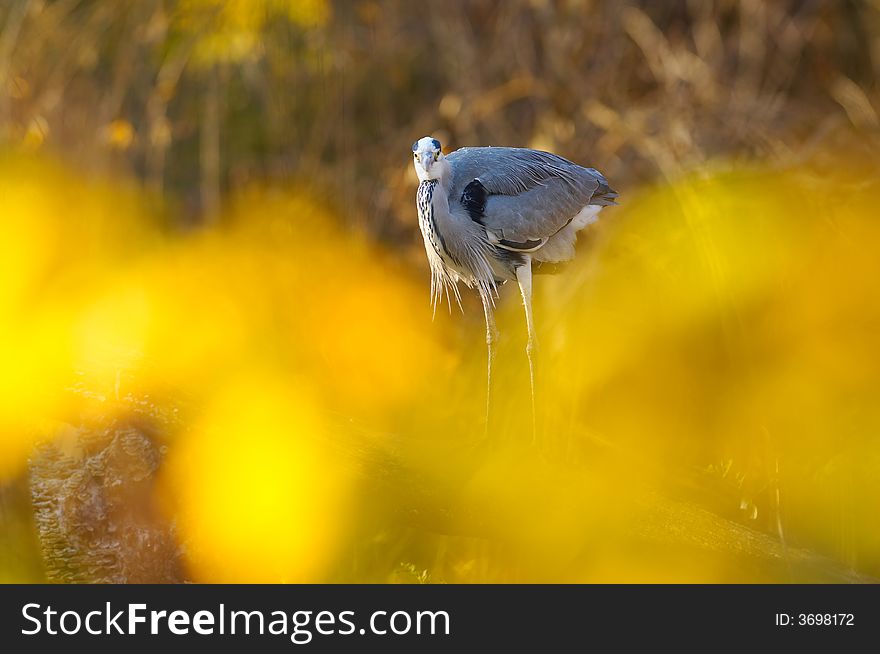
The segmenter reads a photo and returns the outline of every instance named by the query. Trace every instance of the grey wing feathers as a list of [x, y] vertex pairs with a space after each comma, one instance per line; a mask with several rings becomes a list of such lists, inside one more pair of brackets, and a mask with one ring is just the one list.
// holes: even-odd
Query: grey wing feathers
[[599, 171], [594, 168], [585, 168], [599, 181], [599, 186], [597, 190], [593, 195], [589, 204], [603, 206], [615, 205], [618, 203], [614, 200], [618, 197], [618, 193], [611, 189], [605, 177]]
[[604, 205], [613, 204], [616, 195], [599, 171], [582, 167], [554, 154], [529, 149], [492, 147], [488, 148], [463, 148], [447, 155], [453, 171], [453, 178], [449, 198], [451, 207], [458, 202], [476, 220], [503, 240], [522, 243], [549, 238], [565, 227], [583, 207], [589, 204]]

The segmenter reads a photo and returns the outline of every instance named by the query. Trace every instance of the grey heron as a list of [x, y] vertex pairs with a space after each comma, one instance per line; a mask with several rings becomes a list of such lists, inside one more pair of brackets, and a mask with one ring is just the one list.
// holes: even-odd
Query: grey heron
[[532, 308], [532, 261], [555, 263], [573, 259], [577, 232], [595, 221], [602, 207], [614, 204], [617, 196], [597, 169], [582, 167], [554, 154], [531, 149], [506, 147], [464, 147], [446, 155], [437, 139], [427, 135], [412, 145], [414, 166], [420, 182], [416, 195], [418, 216], [431, 273], [431, 296], [434, 310], [444, 294], [450, 306], [452, 296], [461, 304], [458, 282], [477, 291], [481, 299], [485, 317], [487, 348], [487, 430], [491, 395], [492, 370], [497, 332], [493, 313], [499, 285], [514, 280], [518, 283], [523, 300], [528, 337], [526, 351], [528, 355], [532, 404], [533, 437], [535, 432], [535, 377], [534, 354], [536, 342]]

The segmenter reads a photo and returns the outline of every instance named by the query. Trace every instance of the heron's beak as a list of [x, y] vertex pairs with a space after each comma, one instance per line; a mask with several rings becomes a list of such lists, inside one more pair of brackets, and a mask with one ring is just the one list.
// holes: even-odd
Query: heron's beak
[[426, 172], [430, 170], [431, 167], [434, 162], [433, 153], [429, 152], [422, 152], [419, 156], [419, 160], [422, 167]]

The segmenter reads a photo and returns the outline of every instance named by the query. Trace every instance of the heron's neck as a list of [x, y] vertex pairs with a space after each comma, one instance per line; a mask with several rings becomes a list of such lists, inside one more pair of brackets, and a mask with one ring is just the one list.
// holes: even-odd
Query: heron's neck
[[424, 171], [420, 166], [416, 166], [416, 170], [420, 183], [431, 182], [436, 182], [438, 186], [448, 191], [449, 185], [451, 182], [452, 173], [450, 164], [443, 156], [431, 167], [430, 172]]
[[437, 179], [439, 187], [444, 191], [448, 191], [449, 185], [451, 182], [452, 172], [450, 164], [445, 157], [441, 157], [436, 163], [434, 167], [437, 171]]
[[421, 182], [420, 187], [420, 195], [428, 200], [426, 209], [430, 212], [434, 220], [444, 222], [449, 219], [450, 214], [448, 198], [448, 177], [426, 180]]

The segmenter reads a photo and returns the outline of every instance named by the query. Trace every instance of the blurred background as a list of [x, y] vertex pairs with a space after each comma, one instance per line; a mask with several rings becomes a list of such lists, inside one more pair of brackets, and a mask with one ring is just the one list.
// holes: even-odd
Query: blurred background
[[[880, 292], [880, 178], [880, 3], [874, 0], [836, 2], [531, 0], [424, 3], [360, 0], [144, 0], [139, 2], [7, 0], [0, 13], [0, 582], [863, 582], [880, 577]], [[430, 316], [427, 265], [415, 215], [410, 143], [430, 133], [449, 151], [465, 145], [515, 145], [549, 150], [604, 172], [622, 200], [579, 238], [579, 256], [559, 274], [536, 278], [535, 309], [539, 343], [537, 440], [531, 439], [524, 329], [516, 289], [502, 288], [499, 315], [502, 332], [489, 436], [485, 438], [485, 342], [479, 301]]]

